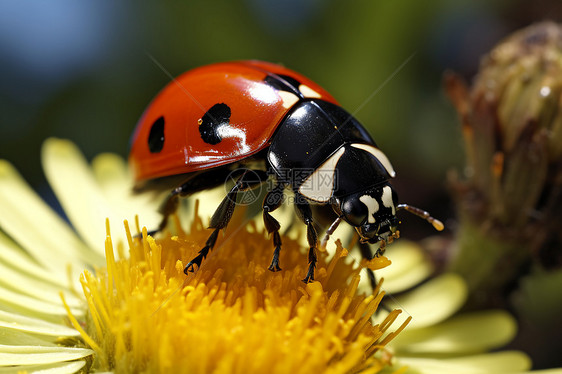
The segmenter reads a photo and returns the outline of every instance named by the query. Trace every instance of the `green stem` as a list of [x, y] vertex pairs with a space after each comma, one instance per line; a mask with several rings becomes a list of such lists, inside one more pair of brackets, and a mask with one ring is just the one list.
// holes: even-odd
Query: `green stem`
[[449, 270], [457, 273], [464, 277], [469, 287], [469, 297], [468, 308], [487, 306], [501, 306], [505, 305], [508, 288], [516, 279], [522, 265], [529, 260], [529, 252], [524, 244], [503, 239], [493, 231], [484, 229], [480, 226], [464, 221], [457, 232], [456, 252], [449, 266]]

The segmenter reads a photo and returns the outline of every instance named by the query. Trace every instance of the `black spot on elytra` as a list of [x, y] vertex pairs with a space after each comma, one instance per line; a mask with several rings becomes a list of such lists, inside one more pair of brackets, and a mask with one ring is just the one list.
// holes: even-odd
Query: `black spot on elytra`
[[299, 92], [299, 87], [301, 83], [297, 80], [289, 76], [285, 75], [269, 75], [263, 80], [268, 84], [278, 90], [285, 91], [295, 94], [301, 98], [304, 96]]
[[229, 106], [223, 103], [219, 103], [212, 106], [202, 117], [199, 129], [201, 136], [204, 142], [214, 145], [219, 143], [222, 139], [219, 132], [220, 127], [229, 125], [231, 114], [231, 110]]
[[149, 133], [148, 140], [148, 145], [150, 153], [156, 153], [160, 152], [163, 148], [165, 138], [164, 135], [164, 128], [165, 122], [163, 116], [160, 116], [152, 125]]

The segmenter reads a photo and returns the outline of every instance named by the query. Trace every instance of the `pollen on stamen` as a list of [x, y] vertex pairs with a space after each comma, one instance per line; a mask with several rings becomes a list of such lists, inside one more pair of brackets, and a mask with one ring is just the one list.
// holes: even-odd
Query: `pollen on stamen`
[[[208, 233], [201, 219], [196, 216], [187, 234], [180, 232], [173, 236], [165, 232], [155, 239], [143, 232], [143, 238], [133, 237], [125, 221], [129, 257], [116, 259], [109, 231], [106, 243], [107, 269], [99, 269], [95, 275], [85, 272], [81, 282], [90, 309], [82, 334], [85, 341], [96, 347], [94, 369], [133, 372], [159, 372], [171, 370], [185, 372], [237, 372], [258, 373], [276, 371], [297, 373], [312, 370], [323, 372], [328, 369], [341, 373], [370, 368], [382, 368], [388, 364], [389, 354], [373, 356], [375, 352], [385, 350], [385, 346], [394, 336], [391, 330], [400, 331], [408, 322], [394, 328], [392, 324], [400, 312], [392, 311], [380, 325], [373, 325], [370, 317], [378, 308], [383, 296], [379, 285], [372, 295], [357, 295], [360, 267], [340, 260], [348, 254], [338, 241], [337, 253], [329, 261], [325, 252], [320, 253], [317, 271], [317, 281], [305, 286], [301, 280], [307, 269], [306, 258], [297, 241], [284, 237], [280, 259], [284, 270], [274, 273], [267, 270], [271, 257], [270, 240], [251, 223], [245, 223], [240, 215], [235, 215], [227, 231], [198, 271], [186, 277], [183, 273], [183, 264], [197, 254]], [[362, 266], [384, 267], [388, 263], [381, 262]]]

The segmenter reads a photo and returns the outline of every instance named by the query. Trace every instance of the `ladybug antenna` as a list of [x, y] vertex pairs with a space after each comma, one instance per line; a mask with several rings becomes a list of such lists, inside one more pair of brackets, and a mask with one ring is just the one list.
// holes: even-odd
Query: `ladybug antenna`
[[329, 238], [337, 228], [342, 220], [342, 218], [338, 216], [335, 220], [330, 226], [326, 232], [321, 244], [322, 247], [325, 247], [329, 239]]
[[400, 204], [397, 206], [397, 210], [405, 210], [412, 214], [413, 214], [427, 221], [432, 224], [434, 228], [438, 231], [442, 231], [444, 228], [444, 224], [439, 220], [431, 216], [428, 212], [423, 210], [416, 207], [411, 206], [407, 204]]

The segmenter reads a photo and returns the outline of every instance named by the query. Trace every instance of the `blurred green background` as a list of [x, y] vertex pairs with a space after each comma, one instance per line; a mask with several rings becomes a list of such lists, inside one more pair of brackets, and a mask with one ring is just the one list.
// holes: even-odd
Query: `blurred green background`
[[[368, 128], [378, 144], [391, 159], [398, 174], [395, 184], [402, 201], [430, 210], [436, 217], [447, 219], [448, 227], [454, 229], [453, 213], [445, 185], [446, 171], [461, 167], [463, 159], [462, 141], [455, 112], [442, 91], [443, 70], [452, 69], [470, 79], [477, 70], [480, 57], [502, 38], [514, 30], [543, 19], [562, 20], [562, 3], [558, 0], [499, 0], [483, 2], [430, 0], [426, 1], [406, 0], [323, 1], [317, 0], [207, 0], [144, 2], [97, 0], [52, 0], [48, 1], [2, 0], [0, 7], [0, 157], [10, 160], [33, 186], [52, 204], [56, 203], [43, 177], [40, 160], [40, 147], [44, 139], [51, 136], [67, 138], [77, 143], [89, 159], [102, 152], [116, 152], [126, 157], [131, 133], [143, 110], [158, 91], [171, 80], [153, 59], [174, 77], [198, 65], [234, 59], [260, 59], [281, 63], [308, 76], [327, 89]], [[405, 237], [415, 238], [433, 234], [432, 228], [421, 220], [409, 219], [401, 229]], [[538, 367], [552, 363], [536, 351], [532, 354]], [[531, 352], [534, 344], [519, 343]]]
[[[379, 145], [389, 156], [398, 172], [396, 184], [402, 200], [431, 210], [439, 217], [451, 216], [443, 182], [447, 170], [462, 164], [462, 144], [454, 111], [442, 93], [441, 78], [444, 69], [453, 69], [469, 77], [476, 71], [480, 56], [508, 32], [534, 21], [561, 15], [560, 1], [424, 1], [404, 0], [382, 1], [259, 0], [175, 1], [158, 2], [53, 0], [46, 2], [27, 0], [5, 0], [0, 3], [0, 156], [13, 162], [29, 182], [49, 198], [40, 166], [40, 145], [49, 136], [65, 137], [76, 142], [88, 158], [106, 150], [127, 156], [130, 134], [145, 107], [159, 90], [169, 82], [169, 77], [151, 60], [150, 55], [173, 76], [202, 64], [235, 59], [260, 59], [281, 63], [308, 76], [330, 91], [348, 111], [353, 112], [370, 131]], [[413, 225], [424, 225], [415, 219]]]

